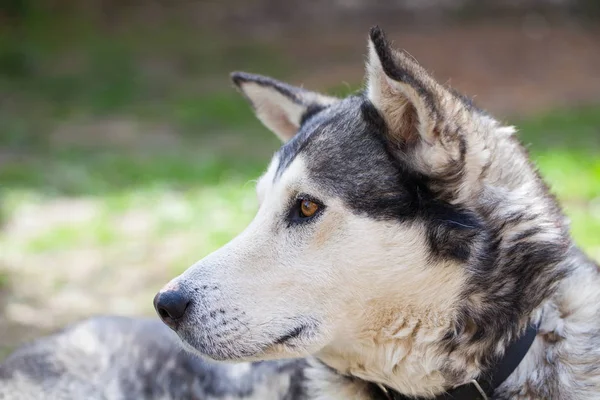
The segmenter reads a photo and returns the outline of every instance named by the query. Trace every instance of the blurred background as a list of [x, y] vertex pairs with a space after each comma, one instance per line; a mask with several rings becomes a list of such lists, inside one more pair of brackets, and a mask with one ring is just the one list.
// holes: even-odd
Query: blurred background
[[573, 235], [592, 257], [600, 261], [600, 2], [596, 0], [394, 0], [214, 1], [166, 0], [2, 0], [0, 14], [0, 358], [18, 344], [92, 314], [153, 315], [152, 297], [163, 284], [238, 233], [252, 218], [256, 208], [253, 180], [262, 172], [279, 142], [255, 120], [249, 107], [233, 89], [227, 74], [234, 69], [270, 75], [316, 90], [343, 95], [361, 88], [368, 27], [379, 23], [398, 47], [405, 48], [441, 81], [449, 83], [506, 123], [516, 124], [525, 143], [572, 220]]

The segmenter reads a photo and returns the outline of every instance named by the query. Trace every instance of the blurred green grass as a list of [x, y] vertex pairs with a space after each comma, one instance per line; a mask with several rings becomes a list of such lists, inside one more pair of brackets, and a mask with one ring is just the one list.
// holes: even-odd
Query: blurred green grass
[[561, 110], [530, 117], [516, 122], [521, 132], [519, 135], [523, 143], [527, 145], [542, 175], [549, 184], [552, 192], [556, 194], [565, 211], [572, 221], [572, 233], [577, 243], [582, 246], [596, 259], [600, 261], [600, 106], [586, 106], [573, 109]]

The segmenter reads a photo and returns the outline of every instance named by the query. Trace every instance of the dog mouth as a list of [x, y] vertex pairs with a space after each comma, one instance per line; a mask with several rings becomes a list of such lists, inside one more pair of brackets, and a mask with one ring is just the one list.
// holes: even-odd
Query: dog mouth
[[185, 348], [192, 352], [216, 361], [249, 360], [256, 360], [270, 358], [283, 352], [293, 352], [295, 355], [300, 353], [304, 354], [304, 347], [313, 341], [318, 333], [316, 330], [319, 324], [315, 321], [303, 319], [303, 321], [296, 321], [296, 324], [289, 324], [293, 327], [279, 332], [284, 332], [278, 336], [273, 335], [261, 344], [247, 340], [243, 338], [235, 338], [238, 340], [223, 340], [219, 341], [219, 336], [215, 337], [210, 335], [199, 335], [194, 328], [188, 329], [179, 329], [177, 332], [184, 345]]
[[279, 345], [288, 343], [290, 341], [299, 337], [305, 332], [308, 327], [307, 325], [301, 325], [290, 330], [285, 334], [280, 337], [274, 341], [273, 342], [274, 345]]

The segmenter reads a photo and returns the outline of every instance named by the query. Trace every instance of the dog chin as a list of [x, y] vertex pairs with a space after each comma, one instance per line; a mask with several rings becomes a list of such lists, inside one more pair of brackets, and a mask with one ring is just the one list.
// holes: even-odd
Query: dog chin
[[307, 351], [296, 348], [290, 350], [283, 345], [267, 345], [263, 346], [259, 349], [249, 349], [229, 344], [227, 345], [219, 345], [211, 346], [194, 344], [182, 339], [182, 343], [184, 350], [188, 352], [209, 360], [219, 362], [249, 362], [288, 358], [303, 357], [309, 355]]
[[316, 337], [312, 327], [302, 326], [298, 326], [279, 335], [273, 335], [271, 339], [267, 340], [262, 343], [253, 342], [252, 344], [245, 344], [241, 341], [229, 341], [221, 343], [216, 342], [207, 337], [199, 338], [189, 332], [183, 331], [177, 333], [183, 345], [184, 349], [192, 353], [214, 361], [227, 362], [238, 362], [257, 361], [273, 359], [303, 357], [307, 356], [312, 353], [309, 348], [314, 347]]
[[258, 352], [243, 348], [230, 343], [225, 344], [213, 343], [207, 343], [201, 342], [195, 338], [187, 338], [180, 335], [181, 342], [185, 350], [200, 357], [214, 361], [221, 362], [230, 362], [253, 361], [260, 359]]

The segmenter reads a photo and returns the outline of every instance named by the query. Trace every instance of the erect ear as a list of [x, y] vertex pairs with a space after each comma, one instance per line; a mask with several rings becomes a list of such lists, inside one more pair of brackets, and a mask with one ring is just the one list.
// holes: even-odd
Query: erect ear
[[383, 118], [386, 124], [385, 134], [389, 144], [396, 157], [402, 158], [418, 171], [432, 178], [429, 187], [440, 193], [444, 193], [455, 200], [468, 195], [470, 188], [477, 190], [481, 173], [489, 162], [490, 152], [483, 132], [498, 129], [495, 121], [478, 113], [469, 102], [440, 84], [406, 52], [391, 49], [380, 28], [376, 27], [370, 30], [369, 53], [367, 68], [367, 96]]
[[444, 108], [451, 102], [456, 100], [454, 95], [441, 85], [405, 51], [397, 51], [392, 49], [385, 38], [383, 31], [379, 27], [375, 27], [370, 30], [369, 51], [367, 70], [367, 93], [370, 100], [379, 111], [386, 122], [390, 136], [400, 144], [416, 143], [420, 140], [432, 145], [437, 135], [436, 128], [443, 120]]
[[291, 139], [297, 132], [301, 124], [306, 117], [336, 102], [336, 98], [323, 95], [284, 83], [268, 77], [241, 72], [235, 72], [230, 75], [234, 83], [250, 102], [259, 120], [285, 142]]

